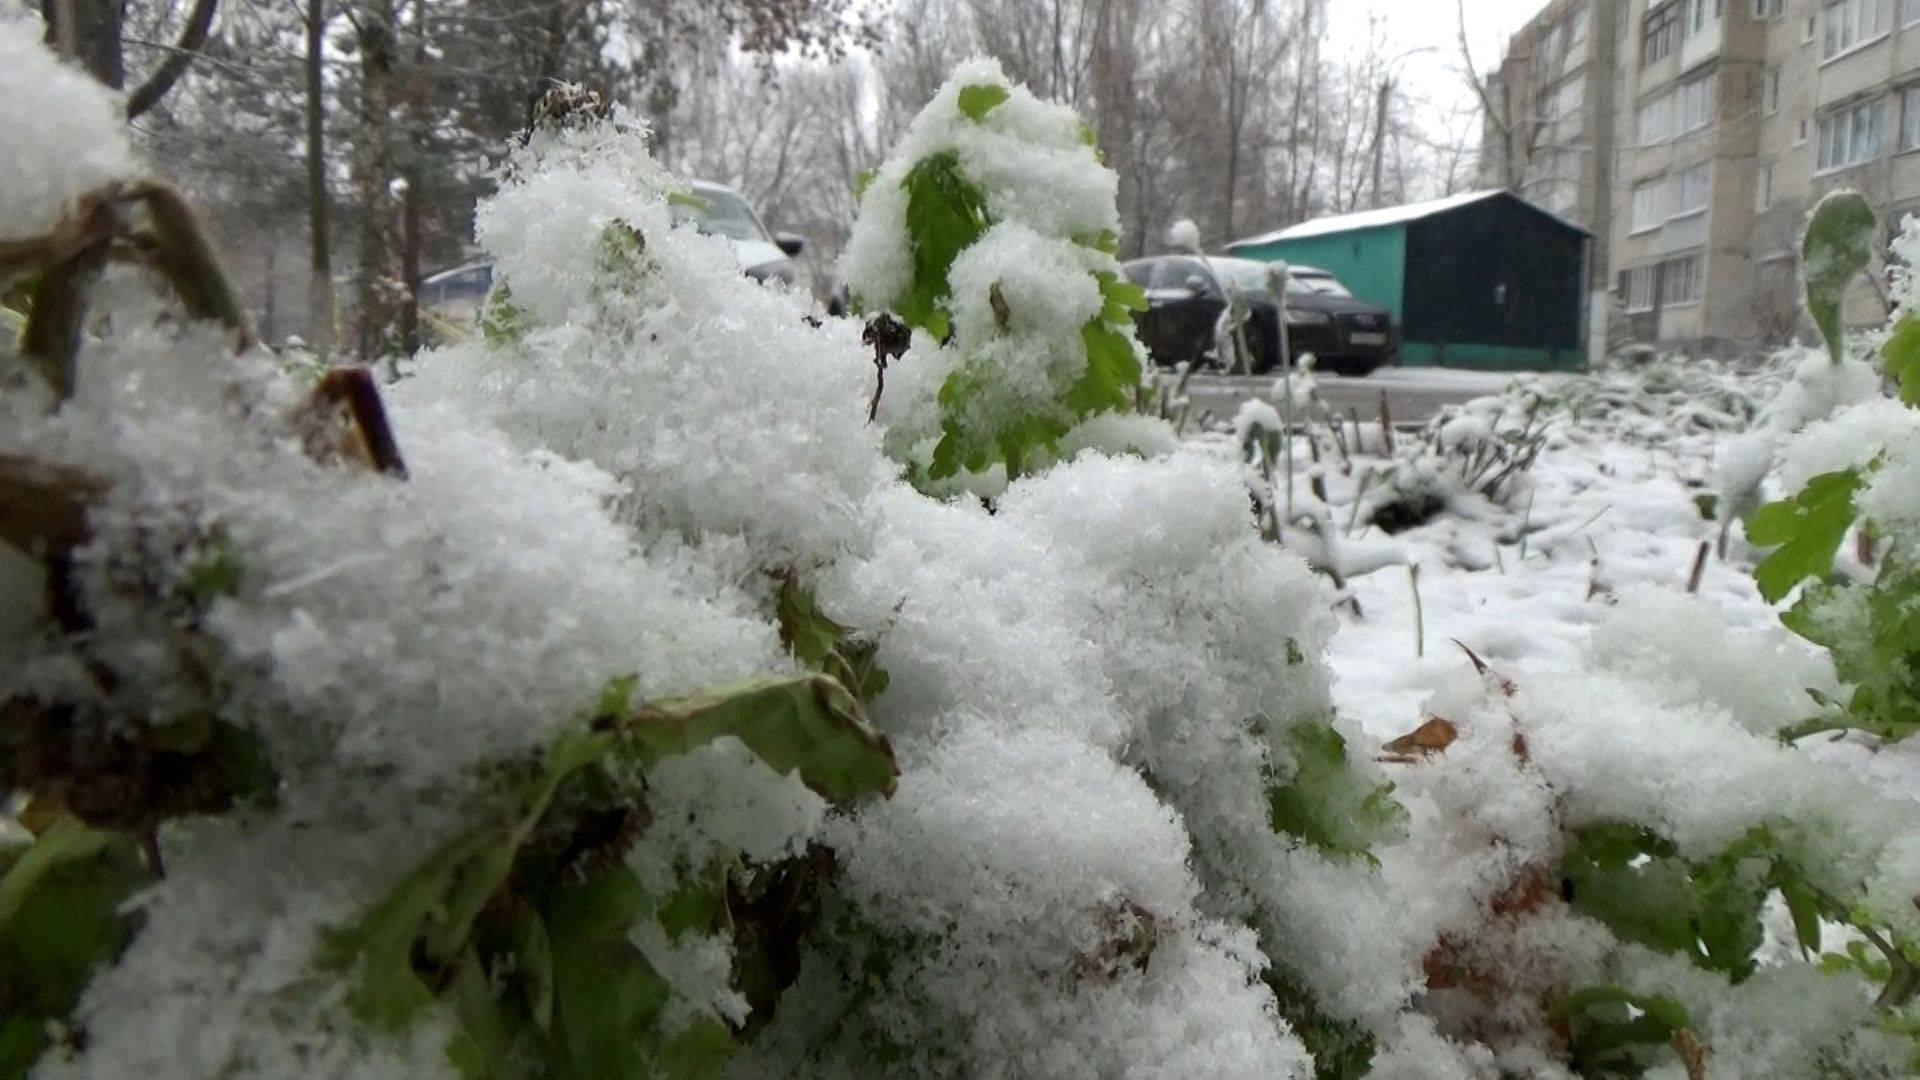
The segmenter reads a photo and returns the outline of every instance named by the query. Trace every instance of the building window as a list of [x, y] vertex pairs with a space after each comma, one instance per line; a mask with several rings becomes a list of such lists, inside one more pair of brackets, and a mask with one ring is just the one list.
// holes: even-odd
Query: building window
[[1810, 133], [1810, 123], [1808, 119], [1804, 118], [1799, 120], [1796, 142], [1796, 145], [1803, 145], [1808, 141]]
[[1782, 72], [1776, 68], [1768, 71], [1765, 78], [1763, 89], [1763, 97], [1765, 113], [1769, 115], [1777, 114], [1780, 110], [1782, 87]]
[[1881, 37], [1891, 30], [1893, 0], [1833, 0], [1825, 7], [1825, 58], [1831, 59]]
[[1657, 267], [1650, 266], [1628, 269], [1624, 274], [1623, 290], [1626, 310], [1630, 313], [1642, 313], [1652, 311], [1654, 304], [1654, 289]]
[[1902, 19], [1903, 25], [1920, 22], [1920, 0], [1903, 0], [1903, 12]]
[[1765, 20], [1779, 18], [1784, 14], [1785, 6], [1785, 0], [1754, 0], [1754, 17], [1758, 20]]
[[1588, 11], [1584, 6], [1575, 10], [1569, 18], [1568, 22], [1570, 41], [1575, 44], [1586, 41], [1588, 26]]
[[1679, 96], [1677, 133], [1686, 133], [1705, 127], [1713, 121], [1716, 96], [1717, 72], [1711, 72], [1681, 84]]
[[1666, 4], [1649, 12], [1643, 25], [1642, 58], [1643, 67], [1655, 63], [1671, 54], [1679, 41], [1684, 12], [1682, 8], [1685, 0], [1672, 0]]
[[1579, 74], [1561, 83], [1548, 97], [1545, 103], [1545, 118], [1551, 121], [1566, 117], [1578, 111], [1584, 103], [1585, 74]]
[[1902, 114], [1899, 147], [1902, 152], [1920, 149], [1920, 86], [1911, 86], [1901, 90], [1901, 104]]
[[1662, 307], [1674, 306], [1699, 302], [1703, 296], [1704, 262], [1702, 255], [1695, 254], [1663, 262], [1659, 268], [1659, 299]]
[[1640, 106], [1638, 113], [1638, 137], [1641, 145], [1652, 145], [1665, 141], [1673, 135], [1674, 99], [1672, 93], [1666, 93]]
[[1774, 197], [1774, 167], [1771, 163], [1760, 166], [1755, 172], [1755, 212], [1764, 212], [1772, 208]]
[[1858, 104], [1821, 118], [1819, 124], [1818, 171], [1826, 172], [1855, 166], [1877, 158], [1881, 150], [1885, 107], [1884, 101], [1878, 99]]
[[1711, 163], [1703, 163], [1674, 174], [1671, 179], [1669, 218], [1681, 218], [1704, 211], [1708, 207], [1711, 178]]
[[1686, 35], [1690, 37], [1717, 25], [1723, 13], [1725, 0], [1687, 0], [1688, 5]]
[[1645, 181], [1635, 186], [1632, 201], [1632, 231], [1637, 234], [1659, 228], [1665, 220], [1663, 193], [1665, 189], [1665, 181]]

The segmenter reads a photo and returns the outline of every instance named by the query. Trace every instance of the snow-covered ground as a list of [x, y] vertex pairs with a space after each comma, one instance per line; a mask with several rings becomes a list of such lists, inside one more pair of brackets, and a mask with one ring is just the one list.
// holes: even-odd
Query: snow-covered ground
[[[1472, 495], [1455, 495], [1449, 509], [1425, 525], [1389, 536], [1350, 512], [1370, 464], [1359, 457], [1350, 469], [1330, 462], [1318, 471], [1331, 501], [1337, 559], [1353, 602], [1337, 608], [1340, 624], [1329, 654], [1339, 712], [1382, 740], [1402, 736], [1423, 722], [1428, 701], [1473, 666], [1468, 651], [1511, 679], [1575, 672], [1636, 649], [1707, 683], [1753, 681], [1753, 653], [1767, 656], [1778, 678], [1749, 689], [1754, 710], [1777, 711], [1811, 704], [1803, 690], [1832, 678], [1822, 652], [1789, 632], [1753, 582], [1756, 553], [1737, 521], [1726, 530], [1724, 559], [1714, 477], [1739, 436], [1689, 423], [1706, 402], [1674, 400], [1674, 414], [1600, 422], [1563, 412], [1548, 424], [1545, 451], [1504, 506]], [[1850, 763], [1905, 798], [1920, 788], [1920, 749], [1849, 736], [1805, 747], [1817, 757]], [[1500, 394], [1516, 376], [1490, 373], [1400, 369], [1380, 374], [1390, 382]], [[1588, 376], [1528, 378], [1531, 387], [1562, 397]], [[1294, 484], [1298, 504], [1314, 505], [1308, 470]], [[1382, 444], [1376, 427], [1360, 432], [1377, 465]], [[1458, 410], [1468, 417], [1498, 412], [1484, 399]]]

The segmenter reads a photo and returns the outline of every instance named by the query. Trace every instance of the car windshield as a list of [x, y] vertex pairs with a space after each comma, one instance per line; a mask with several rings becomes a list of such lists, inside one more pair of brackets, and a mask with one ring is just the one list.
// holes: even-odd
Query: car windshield
[[1290, 275], [1288, 289], [1291, 295], [1323, 295], [1347, 298], [1352, 296], [1349, 290], [1330, 275], [1319, 273]]
[[1270, 289], [1270, 264], [1255, 261], [1234, 259], [1209, 259], [1212, 269], [1226, 287], [1238, 292], [1264, 292]]
[[695, 188], [689, 200], [677, 200], [670, 205], [676, 223], [690, 223], [703, 234], [741, 241], [765, 241], [769, 238], [757, 216], [746, 201], [733, 192], [716, 188]]

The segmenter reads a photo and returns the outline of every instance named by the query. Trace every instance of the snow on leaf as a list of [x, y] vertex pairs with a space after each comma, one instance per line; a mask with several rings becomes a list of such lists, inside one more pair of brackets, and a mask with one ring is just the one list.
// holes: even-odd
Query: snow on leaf
[[1859, 194], [1842, 191], [1828, 195], [1813, 211], [1803, 243], [1802, 256], [1807, 309], [1820, 330], [1836, 366], [1845, 360], [1843, 308], [1847, 292], [1870, 265], [1878, 225], [1871, 205]]
[[1910, 405], [1920, 406], [1920, 316], [1906, 314], [1896, 323], [1888, 340], [1881, 349], [1886, 375], [1898, 385], [1901, 399]]
[[992, 225], [984, 192], [962, 174], [958, 155], [950, 151], [931, 156], [916, 164], [903, 182], [908, 193], [907, 226], [911, 239], [914, 272], [910, 290], [890, 303], [898, 315], [911, 326], [926, 330], [936, 338], [944, 338], [950, 323], [942, 304], [952, 291], [947, 275], [959, 253], [979, 240]]
[[1815, 476], [1797, 497], [1761, 507], [1749, 520], [1747, 530], [1749, 541], [1762, 546], [1778, 545], [1778, 549], [1757, 567], [1754, 575], [1762, 593], [1771, 603], [1781, 600], [1797, 585], [1810, 578], [1820, 578], [1831, 571], [1839, 546], [1857, 517], [1853, 499], [1865, 482], [1858, 469]]
[[1330, 855], [1371, 859], [1371, 846], [1398, 838], [1407, 824], [1406, 812], [1392, 796], [1393, 785], [1365, 780], [1356, 773], [1348, 760], [1346, 739], [1327, 721], [1309, 721], [1296, 724], [1286, 732], [1285, 740], [1295, 757], [1295, 770], [1289, 779], [1269, 789], [1270, 822], [1276, 831], [1298, 838]]

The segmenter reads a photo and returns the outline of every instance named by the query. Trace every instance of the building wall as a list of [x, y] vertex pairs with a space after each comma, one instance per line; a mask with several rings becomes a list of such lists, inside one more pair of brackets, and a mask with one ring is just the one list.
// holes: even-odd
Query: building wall
[[[1594, 34], [1615, 26], [1612, 108], [1587, 110], [1584, 138], [1592, 145], [1612, 144], [1612, 153], [1586, 173], [1595, 193], [1567, 214], [1601, 233], [1596, 252], [1633, 338], [1734, 352], [1776, 343], [1799, 329], [1796, 251], [1804, 218], [1817, 198], [1840, 187], [1861, 191], [1883, 212], [1890, 236], [1903, 215], [1920, 211], [1920, 89], [1903, 102], [1903, 90], [1920, 87], [1920, 0], [1582, 0], [1591, 6], [1588, 50], [1601, 47]], [[1879, 143], [1837, 164], [1821, 160], [1822, 120], [1879, 102]], [[1555, 0], [1512, 41], [1501, 79], [1536, 70], [1541, 37], [1570, 18], [1581, 3]], [[1828, 56], [1829, 14], [1847, 4], [1864, 5], [1884, 19], [1885, 29]], [[1674, 122], [1664, 130], [1643, 131], [1642, 113], [1667, 101], [1683, 118], [1685, 97], [1710, 84], [1713, 103], [1698, 125]], [[1874, 324], [1886, 316], [1880, 290], [1863, 283], [1850, 302], [1848, 316], [1857, 326]], [[1648, 36], [1670, 11], [1681, 15], [1669, 48], [1647, 49]], [[1902, 130], [1912, 130], [1914, 149], [1902, 149]]]

